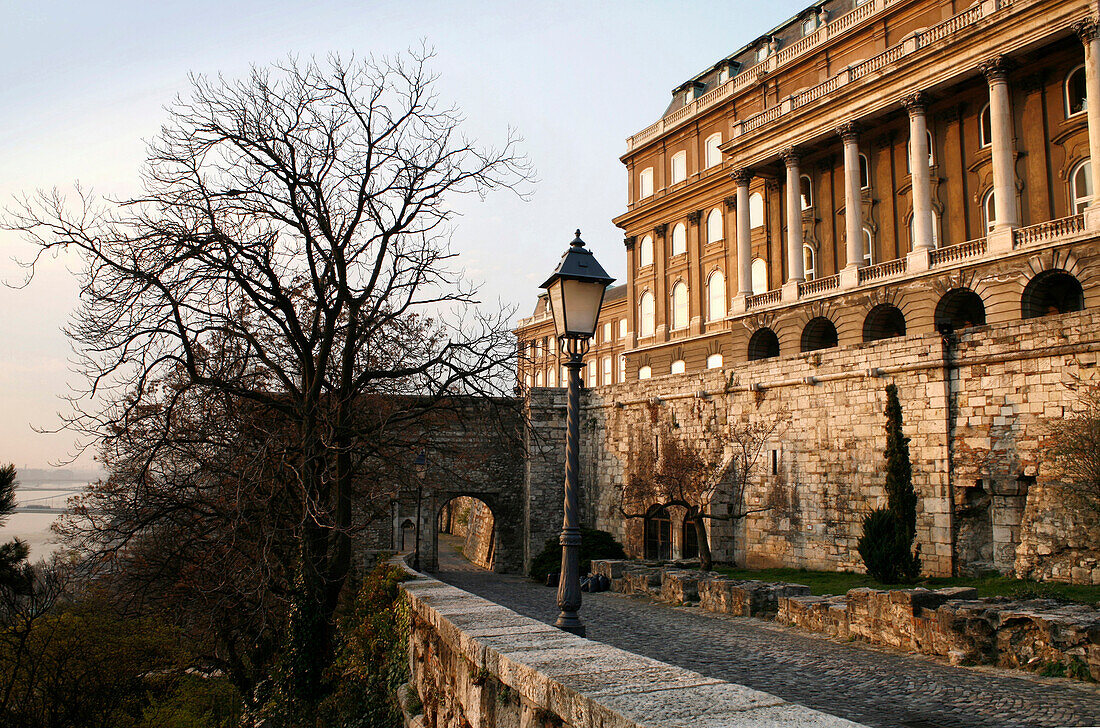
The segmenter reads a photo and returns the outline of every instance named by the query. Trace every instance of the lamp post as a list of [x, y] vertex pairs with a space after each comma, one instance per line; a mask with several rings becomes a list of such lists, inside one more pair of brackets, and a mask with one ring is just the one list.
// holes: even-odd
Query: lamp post
[[578, 615], [581, 602], [579, 566], [580, 531], [578, 517], [579, 461], [579, 414], [581, 379], [580, 371], [596, 326], [605, 291], [613, 280], [585, 247], [578, 230], [553, 275], [540, 287], [547, 290], [560, 347], [568, 356], [565, 366], [568, 370], [566, 456], [563, 529], [561, 534], [562, 560], [558, 588], [558, 605], [561, 611], [556, 622], [557, 627], [580, 636], [585, 636], [585, 628]]
[[421, 451], [414, 460], [414, 464], [417, 475], [417, 505], [415, 539], [415, 550], [413, 562], [413, 570], [420, 571], [420, 542], [421, 520], [421, 509], [423, 485], [423, 481], [427, 463], [425, 451]]

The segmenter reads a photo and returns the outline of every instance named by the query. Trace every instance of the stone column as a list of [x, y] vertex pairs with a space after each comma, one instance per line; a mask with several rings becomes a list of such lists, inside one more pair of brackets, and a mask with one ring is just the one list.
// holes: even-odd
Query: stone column
[[726, 278], [726, 299], [724, 303], [727, 315], [731, 307], [731, 297], [737, 294], [739, 290], [736, 283], [738, 272], [737, 246], [736, 242], [737, 220], [735, 215], [737, 206], [736, 194], [724, 198], [724, 228], [723, 255], [725, 263], [724, 271]]
[[932, 233], [931, 183], [928, 160], [929, 154], [926, 115], [926, 103], [924, 95], [918, 91], [904, 98], [903, 103], [908, 111], [910, 123], [910, 151], [909, 160], [911, 176], [913, 205], [912, 252], [925, 252], [933, 248]]
[[842, 285], [848, 287], [858, 285], [858, 268], [865, 264], [863, 245], [862, 216], [862, 202], [857, 125], [851, 121], [838, 127], [837, 132], [841, 137], [843, 144], [844, 176], [845, 182], [845, 211], [846, 251], [847, 263], [842, 276]]
[[800, 193], [800, 174], [798, 149], [790, 148], [783, 152], [781, 156], [786, 166], [786, 204], [788, 283], [805, 281], [804, 270], [802, 216]]
[[656, 270], [654, 299], [655, 307], [655, 335], [656, 341], [667, 341], [669, 329], [667, 315], [668, 310], [667, 285], [667, 263], [668, 255], [666, 235], [669, 227], [665, 222], [655, 226], [653, 231], [654, 241], [654, 262]]
[[995, 230], [1012, 229], [1019, 225], [1016, 195], [1013, 147], [1013, 126], [1011, 106], [1007, 81], [1007, 63], [1003, 57], [997, 57], [981, 64], [980, 69], [988, 80], [992, 144], [992, 159], [994, 186]]
[[750, 170], [742, 169], [734, 172], [731, 176], [736, 185], [736, 216], [737, 280], [737, 295], [734, 300], [734, 312], [745, 311], [745, 298], [752, 294], [751, 276], [752, 270], [751, 229], [749, 207], [749, 186], [753, 176]]
[[688, 303], [689, 323], [689, 332], [693, 335], [701, 333], [703, 317], [703, 287], [701, 283], [702, 263], [702, 211], [696, 210], [688, 214], [688, 271], [689, 299]]
[[[636, 333], [638, 329], [637, 313], [638, 303], [636, 298], [637, 292], [636, 288], [637, 260], [637, 236], [626, 236], [623, 243], [627, 253], [627, 318], [629, 332], [626, 343], [626, 348], [631, 349], [635, 347], [637, 342]], [[619, 334], [617, 321], [614, 326], [615, 330], [613, 334], [616, 338]]]
[[[1084, 45], [1085, 72], [1086, 78], [1086, 98], [1090, 100], [1087, 104], [1087, 119], [1093, 191], [1093, 200], [1089, 207], [1100, 211], [1100, 100], [1100, 72], [1100, 33], [1096, 22], [1090, 18], [1074, 24], [1074, 28]], [[1096, 215], [1098, 223], [1100, 221], [1100, 215]]]

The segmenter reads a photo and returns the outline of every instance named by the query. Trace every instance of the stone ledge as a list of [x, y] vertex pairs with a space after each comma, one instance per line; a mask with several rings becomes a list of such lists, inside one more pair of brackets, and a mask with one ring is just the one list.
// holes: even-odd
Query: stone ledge
[[631, 728], [693, 725], [701, 722], [713, 727], [770, 728], [787, 724], [816, 728], [859, 728], [859, 724], [788, 702], [767, 693], [712, 678], [567, 633], [410, 570], [417, 577], [400, 585], [408, 601], [410, 620], [409, 650], [412, 679], [424, 706], [426, 724], [440, 726], [474, 726], [562, 724], [563, 728]]

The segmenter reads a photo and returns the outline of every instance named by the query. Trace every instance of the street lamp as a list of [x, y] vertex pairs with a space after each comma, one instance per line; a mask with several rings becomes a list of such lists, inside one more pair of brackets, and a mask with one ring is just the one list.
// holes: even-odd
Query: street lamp
[[579, 566], [580, 530], [578, 520], [579, 461], [579, 414], [581, 378], [580, 371], [596, 326], [605, 291], [613, 280], [585, 247], [578, 230], [553, 275], [540, 287], [547, 290], [560, 348], [569, 356], [564, 366], [568, 369], [566, 461], [563, 529], [561, 534], [562, 558], [558, 589], [558, 605], [561, 611], [556, 624], [560, 629], [585, 637], [585, 628], [577, 613], [581, 604]]
[[422, 450], [414, 459], [414, 464], [417, 475], [417, 505], [415, 539], [415, 552], [413, 562], [413, 568], [416, 572], [420, 570], [420, 542], [421, 520], [421, 507], [423, 486], [423, 482], [427, 464], [426, 453]]

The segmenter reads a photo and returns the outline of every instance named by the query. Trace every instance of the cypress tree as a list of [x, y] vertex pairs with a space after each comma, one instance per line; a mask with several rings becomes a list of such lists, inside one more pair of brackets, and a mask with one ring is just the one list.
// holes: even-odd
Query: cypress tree
[[902, 412], [896, 385], [887, 385], [886, 424], [887, 442], [885, 451], [886, 469], [885, 488], [888, 500], [886, 508], [874, 511], [863, 520], [863, 534], [857, 547], [870, 575], [882, 583], [893, 583], [916, 580], [920, 570], [920, 559], [913, 554], [912, 544], [915, 538], [917, 496], [912, 484], [912, 473], [908, 444], [909, 440], [902, 432]]

